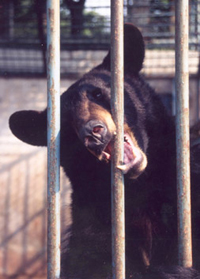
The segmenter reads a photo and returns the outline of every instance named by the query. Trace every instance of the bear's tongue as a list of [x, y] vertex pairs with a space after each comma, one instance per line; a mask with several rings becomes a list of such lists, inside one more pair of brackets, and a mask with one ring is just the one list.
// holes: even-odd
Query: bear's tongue
[[[131, 137], [126, 133], [125, 132], [124, 139], [124, 160], [122, 165], [118, 166], [118, 168], [122, 170], [125, 175], [131, 168], [133, 168], [136, 163], [141, 159], [141, 155], [137, 147], [136, 147], [131, 139]], [[103, 152], [103, 159], [108, 160], [110, 160], [112, 151], [111, 148], [111, 143], [109, 143], [106, 148]]]

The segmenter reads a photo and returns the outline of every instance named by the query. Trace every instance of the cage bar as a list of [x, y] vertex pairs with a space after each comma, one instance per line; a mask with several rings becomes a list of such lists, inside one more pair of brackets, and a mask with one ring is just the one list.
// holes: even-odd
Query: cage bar
[[123, 0], [112, 0], [111, 3], [111, 106], [112, 114], [116, 127], [116, 133], [113, 145], [113, 156], [111, 166], [111, 171], [112, 211], [112, 261], [113, 279], [121, 279], [125, 278], [125, 241], [124, 194], [124, 179], [122, 171], [116, 167], [123, 163], [124, 129], [124, 87], [123, 83], [124, 77], [124, 69], [123, 65], [124, 61], [123, 40]]
[[191, 227], [191, 204], [190, 181], [190, 152], [189, 129], [189, 85], [188, 62], [188, 0], [177, 0], [176, 3], [176, 65], [176, 131], [177, 153], [177, 197], [178, 219], [178, 248], [179, 264], [185, 267], [189, 267], [192, 266], [192, 250]]
[[199, 55], [199, 60], [197, 76], [197, 86], [196, 103], [196, 122], [200, 120], [200, 43], [199, 45], [200, 39], [200, 1], [196, 1], [196, 12], [197, 10], [196, 19], [197, 25], [196, 29], [197, 37], [197, 43], [198, 47], [197, 48]]
[[50, 279], [60, 278], [60, 169], [59, 171], [60, 163], [60, 2], [56, 0], [47, 0], [47, 85], [48, 95], [47, 118], [48, 118], [47, 125], [48, 130], [47, 135], [48, 157], [48, 197], [47, 195], [48, 203], [48, 225], [47, 248], [47, 278]]

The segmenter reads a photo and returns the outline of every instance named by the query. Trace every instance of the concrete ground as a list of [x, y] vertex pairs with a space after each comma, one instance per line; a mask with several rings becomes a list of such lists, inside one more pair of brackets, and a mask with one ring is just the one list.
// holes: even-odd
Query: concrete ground
[[[46, 79], [4, 79], [0, 78], [0, 130], [0, 182], [1, 188], [0, 211], [0, 278], [43, 278], [46, 274], [46, 179], [47, 175], [46, 164], [46, 148], [39, 148], [23, 143], [13, 136], [8, 126], [8, 120], [10, 115], [17, 110], [28, 109], [34, 109], [43, 110], [46, 106]], [[70, 224], [70, 196], [71, 190], [69, 182], [61, 171], [61, 186], [62, 190], [61, 194], [62, 204], [62, 224]], [[73, 81], [65, 80], [61, 82], [61, 91], [64, 91]]]

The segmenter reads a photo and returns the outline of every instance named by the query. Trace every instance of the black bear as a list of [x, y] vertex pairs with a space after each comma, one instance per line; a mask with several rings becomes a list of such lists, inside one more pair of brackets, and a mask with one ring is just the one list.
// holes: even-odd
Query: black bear
[[[126, 252], [126, 278], [170, 279], [177, 278], [200, 278], [199, 272], [191, 268], [177, 267], [177, 258], [176, 161], [175, 130], [173, 119], [169, 116], [158, 96], [139, 74], [142, 67], [144, 56], [144, 42], [140, 31], [131, 24], [125, 24], [124, 31], [124, 97], [125, 101], [124, 110], [124, 146], [125, 200]], [[111, 88], [110, 51], [101, 64], [94, 68], [71, 86], [61, 97], [61, 164], [71, 181], [73, 188], [72, 201], [72, 209], [73, 223], [70, 230], [70, 241], [68, 247], [63, 248], [62, 259], [62, 278], [100, 278], [111, 278], [111, 200], [110, 159], [112, 155], [111, 143], [115, 132], [115, 124], [112, 118], [110, 104]], [[47, 110], [41, 112], [33, 111], [22, 111], [14, 113], [10, 118], [10, 127], [15, 136], [23, 141], [33, 145], [45, 146], [47, 133]], [[196, 186], [194, 191], [198, 190], [199, 170], [194, 175]], [[193, 216], [194, 225], [199, 223], [199, 214]], [[193, 231], [199, 235], [198, 228]], [[194, 194], [198, 198], [199, 191]]]

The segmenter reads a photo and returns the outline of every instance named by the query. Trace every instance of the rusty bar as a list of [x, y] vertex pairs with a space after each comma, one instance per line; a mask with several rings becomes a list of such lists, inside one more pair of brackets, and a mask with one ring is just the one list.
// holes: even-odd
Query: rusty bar
[[47, 0], [47, 80], [48, 100], [47, 113], [48, 119], [47, 123], [48, 131], [47, 135], [48, 155], [48, 225], [47, 248], [47, 278], [50, 279], [60, 278], [60, 168], [59, 170], [60, 164], [60, 1], [54, 0]]
[[177, 183], [178, 215], [178, 248], [179, 264], [185, 267], [192, 267], [192, 251], [191, 228], [191, 205], [190, 182], [190, 157], [189, 126], [189, 85], [188, 62], [188, 0], [176, 0], [176, 42], [175, 40], [176, 47], [176, 131], [177, 153]]
[[124, 195], [124, 178], [121, 170], [117, 169], [117, 166], [121, 165], [123, 161], [124, 133], [124, 87], [123, 82], [124, 78], [123, 57], [123, 8], [123, 0], [112, 0], [111, 3], [111, 105], [112, 113], [116, 126], [116, 133], [113, 145], [113, 154], [111, 172], [112, 170], [111, 179], [112, 203], [112, 261], [113, 279], [125, 279], [125, 240]]
[[197, 123], [200, 119], [200, 43], [199, 45], [200, 39], [200, 1], [196, 1], [196, 9], [197, 13], [196, 17], [197, 31], [196, 29], [197, 35], [197, 50], [199, 54], [199, 60], [197, 76], [197, 86], [196, 103], [196, 121]]

